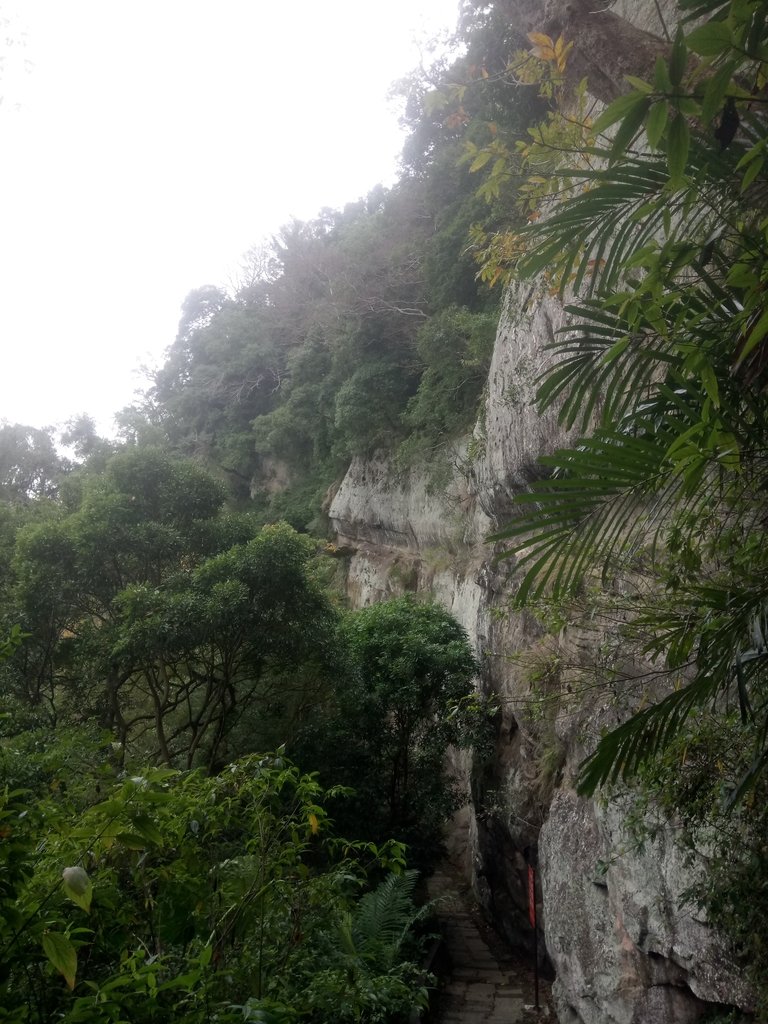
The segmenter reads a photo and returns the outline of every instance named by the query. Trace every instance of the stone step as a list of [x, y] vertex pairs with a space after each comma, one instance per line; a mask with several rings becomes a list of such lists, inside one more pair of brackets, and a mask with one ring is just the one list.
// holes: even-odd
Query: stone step
[[429, 881], [428, 887], [431, 898], [437, 897], [436, 913], [440, 921], [452, 969], [450, 979], [440, 994], [434, 1018], [435, 1024], [522, 1024], [524, 1017], [523, 977], [518, 970], [501, 966], [488, 945], [467, 900], [467, 890], [449, 872], [438, 872]]

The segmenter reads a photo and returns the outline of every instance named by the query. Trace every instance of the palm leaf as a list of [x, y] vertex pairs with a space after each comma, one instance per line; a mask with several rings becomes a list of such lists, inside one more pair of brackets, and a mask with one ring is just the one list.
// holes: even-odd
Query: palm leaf
[[[562, 294], [568, 286], [574, 291], [607, 295], [619, 287], [629, 259], [651, 240], [661, 236], [665, 220], [673, 221], [676, 240], [701, 247], [737, 204], [732, 183], [736, 164], [743, 151], [737, 148], [724, 154], [715, 153], [708, 141], [692, 143], [688, 163], [688, 184], [670, 194], [667, 162], [664, 157], [626, 157], [620, 163], [589, 170], [560, 171], [561, 176], [583, 191], [558, 203], [546, 218], [526, 226], [519, 235], [532, 240], [531, 248], [518, 261], [517, 272], [524, 278], [535, 276], [550, 266], [556, 269], [560, 277]], [[611, 152], [600, 148], [590, 151], [607, 164]]]
[[[768, 661], [768, 600], [761, 589], [734, 594], [729, 586], [693, 587], [687, 599], [665, 617], [654, 611], [638, 618], [633, 624], [633, 629], [651, 628], [655, 634], [646, 646], [646, 653], [672, 655], [679, 668], [692, 658], [697, 670], [690, 683], [640, 712], [602, 738], [593, 754], [582, 763], [578, 787], [581, 794], [590, 795], [601, 785], [632, 777], [642, 764], [658, 756], [679, 735], [692, 712], [735, 690], [744, 725], [754, 721], [753, 692], [764, 694]], [[765, 766], [768, 755], [765, 748], [768, 729], [768, 714], [757, 736], [753, 763], [729, 796], [731, 805], [741, 800]]]

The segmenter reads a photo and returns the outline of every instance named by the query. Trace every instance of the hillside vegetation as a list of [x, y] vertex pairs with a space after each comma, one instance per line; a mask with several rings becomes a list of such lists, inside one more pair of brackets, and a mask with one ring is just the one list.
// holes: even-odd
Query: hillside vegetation
[[385, 453], [393, 474], [414, 465], [434, 473], [473, 428], [479, 433], [502, 284], [530, 277], [532, 302], [542, 291], [563, 298], [571, 325], [552, 340], [535, 404], [574, 432], [569, 448], [543, 457], [534, 482], [492, 540], [517, 561], [510, 603], [557, 636], [570, 624], [611, 620], [624, 658], [648, 664], [657, 686], [634, 698], [619, 671], [593, 672], [589, 688], [613, 703], [625, 721], [602, 737], [581, 768], [582, 793], [630, 791], [638, 842], [672, 822], [693, 859], [704, 849], [713, 870], [690, 897], [728, 937], [756, 987], [758, 1014], [767, 1012], [766, 800], [768, 747], [766, 537], [766, 129], [768, 4], [763, 0], [681, 0], [678, 35], [624, 48], [644, 65], [603, 88], [608, 107], [598, 114], [580, 69], [579, 0], [558, 14], [573, 39], [547, 23], [519, 50], [509, 4], [465, 4], [454, 54], [399, 84], [409, 134], [398, 183], [308, 222], [294, 222], [251, 254], [232, 293], [204, 284], [185, 299], [178, 334], [140, 403], [121, 412], [119, 440], [100, 439], [86, 415], [67, 426], [65, 459], [46, 431], [4, 424], [0, 434], [0, 1022], [189, 1022], [397, 1021], [425, 1001], [415, 870], [428, 871], [442, 854], [441, 826], [464, 798], [443, 760], [447, 745], [484, 751], [491, 716], [472, 686], [478, 667], [465, 633], [443, 609], [411, 596], [350, 612], [323, 517], [327, 495], [355, 458]]

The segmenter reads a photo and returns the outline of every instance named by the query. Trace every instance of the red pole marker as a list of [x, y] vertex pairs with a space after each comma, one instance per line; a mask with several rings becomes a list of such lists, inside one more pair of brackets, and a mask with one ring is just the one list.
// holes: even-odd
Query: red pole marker
[[528, 887], [529, 919], [534, 931], [534, 963], [535, 1009], [539, 1011], [539, 989], [538, 966], [538, 944], [535, 883], [535, 869], [530, 863], [528, 866]]

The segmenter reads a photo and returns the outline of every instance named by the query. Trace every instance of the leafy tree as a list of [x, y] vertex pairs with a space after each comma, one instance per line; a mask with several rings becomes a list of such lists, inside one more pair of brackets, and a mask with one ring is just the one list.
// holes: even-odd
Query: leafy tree
[[355, 795], [334, 809], [338, 821], [350, 834], [378, 841], [389, 834], [407, 844], [412, 862], [422, 867], [431, 864], [441, 849], [442, 827], [461, 799], [444, 758], [449, 745], [465, 746], [482, 734], [483, 712], [473, 693], [472, 679], [478, 669], [464, 631], [442, 607], [402, 597], [347, 615], [341, 634], [349, 653], [351, 670], [337, 684], [331, 704], [297, 742], [305, 761], [320, 769], [321, 775], [353, 787]]
[[[410, 434], [421, 435], [424, 422], [446, 419], [445, 432], [458, 433], [465, 426], [451, 426], [449, 410], [431, 411], [428, 400], [447, 404], [450, 382], [437, 383], [435, 364], [419, 353], [418, 332], [449, 308], [494, 312], [499, 298], [478, 281], [467, 234], [473, 221], [485, 221], [491, 228], [513, 205], [501, 191], [491, 207], [477, 197], [468, 162], [458, 163], [468, 131], [479, 145], [502, 131], [518, 139], [530, 122], [535, 92], [513, 91], [499, 73], [508, 59], [512, 35], [506, 12], [495, 4], [467, 17], [456, 49], [467, 48], [401, 84], [409, 133], [400, 180], [390, 190], [379, 186], [366, 197], [339, 210], [323, 210], [314, 220], [286, 224], [267, 247], [256, 251], [233, 295], [208, 285], [193, 291], [185, 302], [178, 334], [142, 405], [122, 414], [124, 435], [133, 442], [163, 437], [176, 451], [199, 458], [228, 484], [238, 501], [256, 501], [264, 523], [284, 517], [297, 527], [322, 528], [321, 504], [326, 493], [353, 456], [393, 450]], [[432, 370], [417, 407], [415, 424], [405, 413], [425, 371]], [[468, 418], [477, 376], [468, 389], [459, 382], [462, 422]]]
[[0, 499], [17, 504], [25, 504], [35, 500], [55, 497], [61, 477], [68, 467], [65, 460], [61, 459], [56, 451], [51, 429], [41, 429], [2, 422], [0, 426]]
[[335, 616], [328, 601], [307, 570], [314, 546], [285, 525], [264, 528], [255, 539], [201, 562], [194, 570], [169, 578], [160, 588], [144, 583], [128, 587], [116, 599], [114, 628], [90, 638], [89, 657], [100, 647], [100, 658], [114, 665], [120, 679], [118, 726], [120, 739], [127, 743], [134, 733], [141, 736], [150, 722], [153, 746], [146, 752], [170, 765], [183, 758], [188, 767], [202, 760], [210, 768], [218, 768], [236, 754], [268, 745], [272, 738], [285, 739], [292, 719], [299, 718], [320, 699], [333, 658]]
[[77, 460], [83, 463], [97, 460], [100, 468], [105, 464], [107, 459], [116, 452], [116, 446], [111, 442], [99, 436], [93, 418], [84, 413], [69, 420], [60, 436], [61, 443], [72, 449]]
[[471, 429], [476, 419], [479, 402], [486, 383], [496, 333], [497, 319], [494, 314], [471, 313], [467, 310], [451, 307], [432, 318], [421, 329], [417, 337], [417, 350], [425, 366], [417, 393], [409, 402], [404, 419], [414, 432], [401, 449], [402, 454], [411, 450], [438, 449], [448, 441]]
[[8, 617], [16, 616], [31, 637], [18, 658], [4, 670], [8, 688], [29, 712], [35, 709], [50, 724], [96, 719], [132, 751], [141, 750], [168, 763], [216, 763], [269, 738], [271, 729], [283, 730], [320, 685], [330, 654], [335, 617], [309, 569], [314, 546], [284, 525], [258, 533], [251, 517], [222, 514], [223, 488], [195, 464], [149, 449], [128, 449], [109, 460], [105, 472], [86, 476], [74, 508], [42, 523], [31, 523], [18, 533], [12, 567], [15, 580], [8, 592]]

